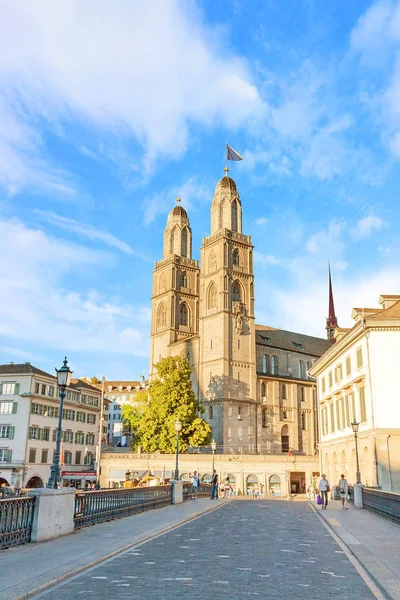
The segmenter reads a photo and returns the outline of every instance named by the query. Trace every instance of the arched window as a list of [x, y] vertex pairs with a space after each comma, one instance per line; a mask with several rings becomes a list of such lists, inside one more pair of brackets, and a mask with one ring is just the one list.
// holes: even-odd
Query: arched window
[[286, 453], [289, 452], [290, 448], [289, 431], [289, 429], [287, 425], [286, 425], [282, 427], [281, 434], [281, 445], [282, 453]]
[[270, 360], [270, 373], [273, 374], [278, 374], [278, 360], [277, 356], [272, 356]]
[[286, 384], [282, 384], [281, 388], [282, 394], [282, 399], [287, 399], [287, 388]]
[[281, 494], [281, 480], [279, 476], [277, 475], [272, 475], [269, 479], [269, 491], [270, 495], [276, 496], [280, 496]]
[[301, 385], [299, 388], [299, 398], [300, 402], [304, 402], [305, 399], [304, 394], [304, 389]]
[[210, 406], [208, 408], [208, 418], [209, 420], [213, 419], [213, 408], [214, 407]]
[[299, 362], [298, 369], [298, 377], [301, 379], [305, 378], [304, 377], [304, 363], [301, 359]]
[[263, 373], [267, 373], [268, 371], [268, 355], [263, 355], [262, 371]]
[[233, 265], [239, 266], [240, 262], [240, 258], [239, 251], [236, 247], [233, 252], [232, 259]]
[[221, 202], [220, 207], [220, 227], [218, 228], [222, 229], [224, 225], [224, 202]]
[[182, 272], [180, 278], [180, 286], [184, 288], [187, 288], [188, 286], [188, 278], [186, 273], [184, 272]]
[[238, 230], [238, 209], [237, 202], [235, 199], [232, 204], [232, 231], [237, 232]]
[[307, 361], [306, 366], [306, 374], [305, 374], [308, 380], [309, 377], [308, 372], [312, 365], [310, 361]]
[[174, 228], [170, 235], [170, 253], [173, 254], [175, 253], [175, 236], [176, 232]]
[[262, 382], [261, 387], [261, 395], [263, 398], [266, 397], [267, 393], [266, 395], [266, 386], [265, 382]]
[[159, 305], [157, 313], [157, 327], [164, 327], [166, 324], [166, 308], [164, 303], [163, 302]]
[[217, 306], [217, 290], [216, 286], [214, 282], [212, 282], [209, 287], [207, 303], [207, 308], [209, 309], [216, 308]]
[[183, 257], [187, 257], [187, 244], [188, 242], [187, 229], [186, 227], [182, 230], [181, 235], [181, 254]]
[[301, 414], [301, 426], [302, 430], [306, 430], [306, 414], [307, 413], [303, 412]]
[[262, 414], [262, 427], [265, 428], [267, 427], [267, 410], [265, 409], [263, 409]]
[[180, 307], [180, 319], [179, 321], [180, 325], [185, 326], [189, 325], [188, 324], [188, 309], [186, 304], [184, 303], [182, 303]]
[[240, 285], [238, 281], [235, 281], [232, 286], [232, 300], [235, 301], [240, 302], [241, 300], [241, 290]]

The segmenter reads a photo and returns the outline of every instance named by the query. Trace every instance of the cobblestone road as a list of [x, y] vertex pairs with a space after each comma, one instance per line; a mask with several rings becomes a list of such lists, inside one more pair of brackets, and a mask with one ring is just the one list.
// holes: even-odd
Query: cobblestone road
[[292, 599], [329, 598], [367, 600], [375, 598], [340, 548], [307, 504], [281, 501], [233, 501], [219, 509], [100, 565], [44, 593], [40, 597], [49, 600], [69, 600], [77, 598], [135, 598], [140, 600], [169, 599], [176, 598], [226, 600], [250, 597]]

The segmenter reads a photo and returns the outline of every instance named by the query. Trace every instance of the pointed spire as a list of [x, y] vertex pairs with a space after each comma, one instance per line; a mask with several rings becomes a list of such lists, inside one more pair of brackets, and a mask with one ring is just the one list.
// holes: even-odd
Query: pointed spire
[[334, 330], [338, 325], [337, 319], [335, 313], [333, 293], [332, 286], [331, 272], [330, 265], [330, 261], [328, 261], [329, 285], [329, 310], [328, 317], [326, 321], [327, 339], [334, 339]]

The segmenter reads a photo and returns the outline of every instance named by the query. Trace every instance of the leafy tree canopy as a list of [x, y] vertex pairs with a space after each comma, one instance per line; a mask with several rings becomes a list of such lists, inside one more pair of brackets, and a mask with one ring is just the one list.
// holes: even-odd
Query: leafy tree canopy
[[92, 384], [96, 384], [100, 383], [100, 380], [95, 376], [94, 376], [90, 378], [90, 380]]
[[140, 447], [144, 452], [152, 452], [159, 451], [171, 453], [175, 451], [176, 445], [176, 433], [174, 425], [177, 419], [181, 422], [182, 428], [179, 434], [179, 451], [185, 451], [189, 446], [199, 446], [209, 443], [211, 439], [211, 427], [201, 416], [204, 411], [194, 394], [191, 378], [191, 367], [189, 361], [186, 357], [175, 356], [165, 358], [155, 365], [157, 369], [158, 377], [151, 382], [149, 391], [140, 391], [135, 395], [135, 405], [125, 405], [122, 410], [123, 420], [129, 424], [134, 432], [134, 448]]

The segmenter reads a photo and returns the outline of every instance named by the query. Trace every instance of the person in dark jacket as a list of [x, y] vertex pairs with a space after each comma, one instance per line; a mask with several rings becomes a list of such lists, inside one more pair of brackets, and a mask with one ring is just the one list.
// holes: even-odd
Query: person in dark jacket
[[218, 475], [215, 469], [214, 469], [211, 482], [212, 484], [211, 495], [211, 499], [218, 499]]

